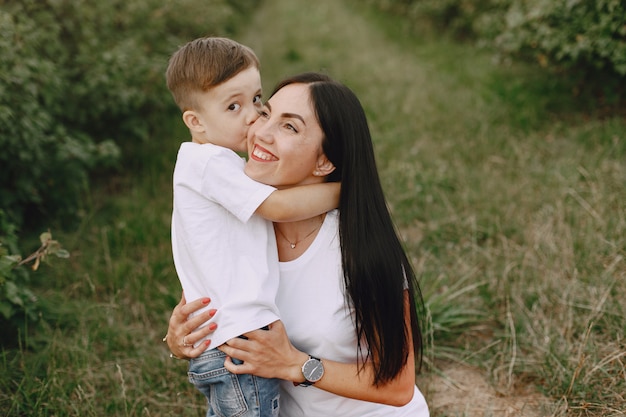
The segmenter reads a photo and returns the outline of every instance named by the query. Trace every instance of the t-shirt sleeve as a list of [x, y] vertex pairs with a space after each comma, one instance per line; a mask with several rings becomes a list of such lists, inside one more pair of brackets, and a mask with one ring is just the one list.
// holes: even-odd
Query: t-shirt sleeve
[[202, 187], [203, 193], [230, 212], [242, 222], [247, 222], [261, 204], [276, 188], [253, 180], [244, 173], [245, 161], [235, 153], [231, 151], [224, 151], [210, 160], [206, 165], [203, 172]]

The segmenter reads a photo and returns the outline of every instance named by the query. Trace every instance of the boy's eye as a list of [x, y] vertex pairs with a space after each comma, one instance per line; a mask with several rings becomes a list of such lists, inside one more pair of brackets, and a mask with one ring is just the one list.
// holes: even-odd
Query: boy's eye
[[241, 107], [240, 104], [234, 103], [232, 104], [228, 107], [229, 110], [234, 111], [238, 110]]
[[261, 99], [261, 95], [256, 95], [253, 100], [253, 104], [257, 105], [261, 105], [262, 103]]

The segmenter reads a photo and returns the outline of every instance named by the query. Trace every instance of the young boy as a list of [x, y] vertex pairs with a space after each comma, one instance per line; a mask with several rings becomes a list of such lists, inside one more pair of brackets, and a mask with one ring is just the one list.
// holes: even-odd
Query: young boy
[[[190, 362], [188, 375], [191, 382], [206, 395], [213, 414], [228, 416], [278, 416], [278, 381], [229, 373], [223, 367], [225, 356], [217, 347], [232, 338], [266, 326], [279, 318], [274, 301], [278, 283], [278, 260], [275, 237], [271, 221], [291, 221], [308, 218], [328, 211], [338, 206], [339, 184], [320, 184], [281, 190], [253, 181], [244, 174], [244, 160], [234, 152], [246, 152], [246, 137], [248, 128], [257, 118], [262, 105], [261, 98], [262, 93], [258, 59], [251, 49], [227, 38], [199, 38], [181, 47], [171, 58], [166, 73], [167, 85], [183, 114], [182, 118], [191, 133], [191, 141], [181, 144], [174, 171], [174, 204], [172, 220], [172, 246], [175, 265], [187, 301], [208, 295], [219, 310], [214, 319], [220, 324], [211, 336], [211, 349]], [[196, 346], [207, 341], [195, 341]]]

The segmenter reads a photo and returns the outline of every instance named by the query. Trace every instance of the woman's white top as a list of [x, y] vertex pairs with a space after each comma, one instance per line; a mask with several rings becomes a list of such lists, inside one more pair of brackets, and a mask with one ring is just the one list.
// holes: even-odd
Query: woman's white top
[[[303, 255], [292, 261], [280, 263], [280, 283], [277, 298], [277, 304], [289, 338], [296, 348], [319, 358], [354, 364], [357, 359], [357, 344], [355, 327], [352, 318], [352, 307], [346, 303], [338, 229], [338, 210], [333, 210], [327, 214], [324, 222], [315, 240]], [[291, 381], [281, 381], [280, 417], [327, 417], [331, 416], [352, 417], [425, 417], [430, 415], [424, 397], [416, 386], [412, 402], [402, 407], [396, 407], [342, 397], [311, 386], [307, 387], [294, 386]]]
[[278, 259], [274, 230], [271, 222], [253, 214], [261, 203], [276, 189], [254, 181], [244, 174], [245, 161], [232, 150], [211, 144], [199, 144], [185, 141], [180, 147], [173, 176], [174, 195], [172, 225], [172, 248], [176, 270], [188, 302], [201, 297], [211, 296], [211, 306], [219, 306], [215, 319], [220, 325], [211, 336], [212, 346], [218, 346], [226, 341], [243, 333], [260, 328], [278, 319], [278, 310], [275, 304], [275, 296], [278, 285]]

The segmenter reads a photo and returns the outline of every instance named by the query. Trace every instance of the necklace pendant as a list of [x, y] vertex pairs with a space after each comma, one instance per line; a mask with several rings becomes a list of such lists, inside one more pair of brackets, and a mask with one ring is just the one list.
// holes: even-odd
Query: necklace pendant
[[290, 245], [291, 249], [295, 249], [296, 248], [296, 244], [294, 243], [290, 243]]

